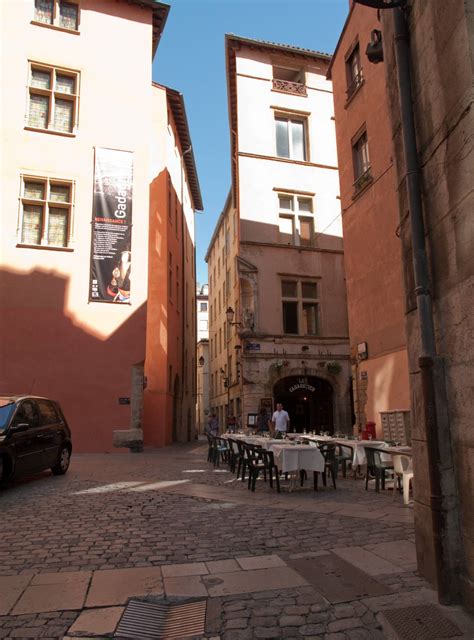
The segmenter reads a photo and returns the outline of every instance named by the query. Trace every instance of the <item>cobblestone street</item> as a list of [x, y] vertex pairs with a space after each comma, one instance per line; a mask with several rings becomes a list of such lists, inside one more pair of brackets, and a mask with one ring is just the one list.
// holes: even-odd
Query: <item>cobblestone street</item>
[[[1, 490], [0, 551], [0, 638], [111, 637], [128, 599], [135, 596], [150, 600], [208, 597], [205, 637], [232, 640], [252, 638], [321, 638], [333, 640], [397, 637], [388, 635], [385, 609], [436, 603], [435, 593], [416, 573], [412, 513], [390, 490], [377, 495], [371, 486], [366, 493], [363, 480], [339, 477], [337, 490], [322, 487], [316, 494], [308, 485], [289, 494], [285, 481], [280, 495], [260, 481], [254, 495], [222, 465], [216, 470], [206, 461], [207, 447], [202, 442], [138, 454], [74, 455], [68, 475], [58, 478], [46, 473]], [[450, 637], [474, 638], [469, 619], [456, 607], [444, 611], [464, 634]], [[357, 594], [350, 587], [362, 577]], [[100, 624], [93, 618], [100, 606]], [[343, 572], [334, 577], [333, 565]]]

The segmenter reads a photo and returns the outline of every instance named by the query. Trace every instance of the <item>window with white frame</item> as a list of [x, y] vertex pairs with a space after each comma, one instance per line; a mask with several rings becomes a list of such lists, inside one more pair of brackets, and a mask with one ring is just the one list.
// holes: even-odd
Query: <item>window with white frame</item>
[[314, 225], [313, 202], [311, 197], [286, 194], [278, 194], [279, 220], [279, 243], [300, 246], [314, 246], [315, 237], [314, 230]]
[[362, 84], [363, 79], [362, 72], [359, 43], [357, 42], [351, 49], [349, 54], [346, 57], [345, 65], [346, 65], [347, 92], [347, 97], [349, 100]]
[[283, 333], [287, 334], [302, 335], [320, 335], [319, 316], [319, 286], [317, 282], [309, 280], [286, 279], [281, 281], [282, 309], [282, 315]]
[[307, 151], [306, 136], [307, 120], [303, 117], [276, 114], [275, 119], [276, 145], [276, 155], [279, 157], [303, 161], [307, 160]]
[[20, 243], [24, 245], [58, 247], [68, 247], [71, 238], [72, 226], [73, 194], [73, 182], [46, 178], [32, 177], [23, 176], [21, 187], [21, 210]]
[[78, 31], [79, 27], [79, 6], [78, 2], [74, 2], [63, 0], [35, 0], [34, 5], [34, 21], [42, 24], [55, 26], [65, 30]]
[[73, 133], [77, 126], [79, 87], [79, 73], [72, 71], [34, 63], [30, 63], [29, 76], [29, 87], [28, 116], [27, 120], [28, 126], [37, 129], [61, 133]]

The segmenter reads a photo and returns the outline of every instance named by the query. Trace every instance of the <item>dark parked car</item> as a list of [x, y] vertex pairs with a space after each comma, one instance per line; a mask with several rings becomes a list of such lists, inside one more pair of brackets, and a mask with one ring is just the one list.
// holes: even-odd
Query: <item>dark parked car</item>
[[45, 398], [29, 396], [14, 396], [8, 397], [2, 396], [0, 400], [0, 481], [5, 482], [24, 475], [38, 472], [50, 468], [55, 475], [64, 474], [68, 469], [72, 450], [71, 433], [63, 413], [58, 403]]

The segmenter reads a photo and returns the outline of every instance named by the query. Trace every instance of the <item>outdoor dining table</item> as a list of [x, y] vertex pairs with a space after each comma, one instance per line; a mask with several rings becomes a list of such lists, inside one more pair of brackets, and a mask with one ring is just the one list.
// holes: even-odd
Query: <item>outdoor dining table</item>
[[281, 472], [290, 474], [290, 483], [289, 492], [295, 488], [299, 472], [303, 470], [307, 471], [324, 472], [325, 466], [325, 461], [321, 451], [317, 448], [289, 443], [282, 443], [280, 439], [277, 444], [272, 444], [267, 448], [273, 453], [275, 464]]

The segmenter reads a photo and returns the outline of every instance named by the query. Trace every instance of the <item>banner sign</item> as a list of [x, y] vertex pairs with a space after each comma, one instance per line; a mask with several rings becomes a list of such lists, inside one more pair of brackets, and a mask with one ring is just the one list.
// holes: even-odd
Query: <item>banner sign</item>
[[132, 206], [133, 188], [133, 153], [96, 147], [95, 158], [93, 204], [91, 261], [89, 301], [125, 303], [130, 303], [131, 247]]

